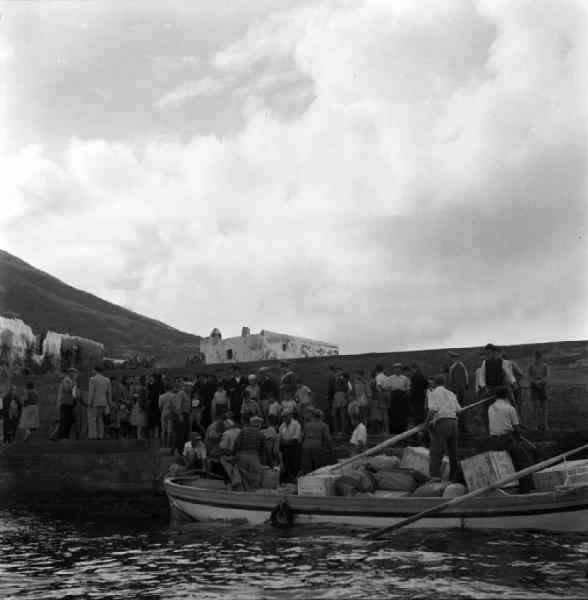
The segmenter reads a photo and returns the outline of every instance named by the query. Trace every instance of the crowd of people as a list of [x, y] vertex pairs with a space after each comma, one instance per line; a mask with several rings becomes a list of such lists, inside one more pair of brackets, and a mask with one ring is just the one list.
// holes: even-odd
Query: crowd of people
[[[352, 374], [335, 365], [329, 366], [327, 393], [318, 395], [293, 371], [288, 361], [281, 361], [278, 378], [273, 376], [268, 366], [245, 376], [237, 363], [230, 367], [230, 377], [220, 365], [212, 372], [199, 371], [193, 376], [168, 377], [160, 373], [144, 376], [105, 377], [100, 366], [95, 366], [86, 395], [80, 390], [77, 368], [71, 367], [63, 372], [57, 395], [59, 417], [50, 439], [78, 439], [157, 438], [172, 453], [183, 457], [189, 466], [215, 472], [220, 476], [232, 472], [233, 485], [250, 489], [260, 485], [261, 466], [280, 466], [283, 481], [289, 482], [332, 461], [333, 437], [349, 436], [356, 452], [364, 450], [368, 435], [397, 434], [425, 421], [432, 429], [431, 455], [432, 477], [438, 477], [443, 449], [448, 448], [452, 467], [456, 462], [457, 433], [466, 426], [458, 416], [470, 385], [467, 369], [456, 352], [451, 351], [439, 377], [427, 377], [415, 361], [410, 364], [394, 363], [389, 374], [381, 363], [369, 373], [357, 368]], [[507, 400], [520, 421], [520, 379], [528, 376], [532, 403], [536, 410], [539, 426], [547, 427], [546, 393], [549, 370], [539, 351], [525, 373], [496, 346], [489, 344], [484, 349], [484, 360], [474, 376], [477, 398], [494, 397]], [[39, 426], [38, 399], [33, 383], [29, 380], [23, 399], [13, 387], [2, 401], [4, 441], [9, 443], [21, 429], [26, 441]], [[483, 410], [485, 424], [492, 439], [502, 436], [512, 446], [511, 441], [492, 419], [490, 410]]]

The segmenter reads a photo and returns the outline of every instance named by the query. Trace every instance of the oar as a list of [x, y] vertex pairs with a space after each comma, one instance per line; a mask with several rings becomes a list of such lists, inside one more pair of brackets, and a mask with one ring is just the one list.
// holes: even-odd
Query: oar
[[487, 397], [482, 399], [472, 404], [462, 407], [459, 413], [461, 413], [474, 407], [494, 399], [497, 398], [494, 396], [489, 396]]
[[579, 452], [588, 448], [588, 443], [578, 448], [574, 449], [542, 462], [505, 477], [484, 487], [480, 488], [462, 496], [457, 497], [407, 518], [397, 523], [366, 535], [364, 539], [376, 539], [387, 533], [398, 529], [406, 525], [416, 522], [422, 518], [431, 516], [438, 513], [451, 506], [456, 505], [476, 496], [481, 495], [490, 491], [501, 488], [511, 482], [553, 465], [571, 455]]
[[521, 435], [519, 439], [538, 455], [541, 456], [548, 456], [548, 455], [545, 451], [540, 449], [537, 445], [532, 442], [525, 437]]
[[[386, 447], [411, 437], [423, 429], [423, 423], [391, 438], [359, 454], [353, 456], [346, 460], [331, 467], [331, 472], [339, 469], [360, 459], [370, 456]], [[486, 402], [495, 399], [495, 396], [490, 396], [474, 403], [463, 407], [460, 411], [460, 413]], [[314, 473], [308, 473], [309, 477]]]
[[[422, 430], [422, 425], [418, 425], [383, 442], [359, 454], [355, 455], [344, 461], [335, 465], [333, 465], [331, 470], [337, 470], [360, 459], [370, 456], [384, 448], [403, 440], [411, 437]], [[308, 474], [312, 476], [312, 473]]]

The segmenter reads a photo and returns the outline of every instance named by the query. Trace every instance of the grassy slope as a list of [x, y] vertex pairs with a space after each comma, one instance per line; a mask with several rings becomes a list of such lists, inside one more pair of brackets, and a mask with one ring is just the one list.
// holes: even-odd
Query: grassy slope
[[154, 355], [160, 364], [181, 364], [187, 355], [197, 353], [200, 337], [179, 331], [153, 319], [145, 317], [70, 286], [11, 255], [0, 250], [0, 315], [12, 318], [20, 318], [33, 329], [35, 335], [49, 330], [76, 335], [104, 343], [106, 356], [123, 357], [139, 354]]

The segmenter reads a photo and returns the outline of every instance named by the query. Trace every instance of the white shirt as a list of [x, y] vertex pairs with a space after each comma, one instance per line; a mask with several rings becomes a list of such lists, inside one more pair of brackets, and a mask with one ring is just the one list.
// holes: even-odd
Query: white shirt
[[501, 398], [497, 398], [494, 403], [490, 405], [488, 409], [489, 425], [489, 429], [490, 435], [503, 435], [513, 431], [515, 426], [519, 426], [519, 419], [516, 409], [511, 405], [509, 401]]
[[389, 382], [388, 377], [382, 372], [380, 372], [376, 374], [375, 379], [378, 389], [384, 390], [388, 390], [389, 388]]
[[397, 375], [393, 374], [388, 377], [388, 389], [395, 391], [400, 390], [405, 392], [410, 390], [410, 380], [403, 374]]
[[442, 418], [448, 418], [457, 419], [457, 413], [461, 408], [454, 393], [448, 390], [443, 386], [438, 386], [428, 394], [428, 410], [436, 413], [433, 419], [433, 423]]
[[351, 440], [350, 439], [352, 445], [357, 446], [361, 443], [365, 444], [367, 441], [367, 431], [365, 426], [361, 421], [355, 428], [352, 435]]
[[278, 432], [280, 441], [293, 440], [301, 441], [301, 428], [299, 422], [295, 419], [291, 419], [290, 423], [283, 422], [280, 426]]
[[184, 446], [183, 452], [183, 456], [189, 461], [193, 458], [206, 459], [206, 447], [202, 441], [198, 442], [194, 448], [190, 440]]

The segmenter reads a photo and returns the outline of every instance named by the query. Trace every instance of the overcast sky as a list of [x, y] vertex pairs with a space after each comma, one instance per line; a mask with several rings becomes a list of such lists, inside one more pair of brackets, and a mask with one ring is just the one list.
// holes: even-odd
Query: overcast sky
[[242, 0], [129, 1], [0, 2], [0, 154], [0, 247], [71, 285], [188, 332], [206, 336], [217, 326], [226, 338], [240, 334], [242, 325], [338, 343], [343, 353], [587, 339], [586, 148], [587, 3], [562, 0], [447, 1], [431, 0], [276, 1]]

